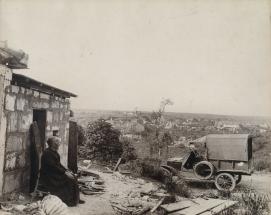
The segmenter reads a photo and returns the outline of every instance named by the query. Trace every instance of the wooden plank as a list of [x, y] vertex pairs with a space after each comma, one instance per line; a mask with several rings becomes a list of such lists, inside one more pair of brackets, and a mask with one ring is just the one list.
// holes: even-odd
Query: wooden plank
[[162, 208], [167, 212], [168, 212], [168, 213], [177, 211], [191, 206], [195, 204], [194, 203], [190, 201], [179, 201], [181, 202], [177, 202], [169, 204], [165, 204], [160, 206]]
[[117, 171], [119, 165], [120, 165], [122, 158], [119, 158], [117, 162], [116, 166], [115, 166], [113, 171]]
[[230, 207], [232, 207], [234, 205], [238, 203], [238, 201], [227, 201], [218, 206], [214, 208], [209, 211], [207, 211], [201, 214], [202, 215], [214, 215], [219, 213]]
[[165, 199], [165, 197], [163, 197], [151, 210], [150, 212], [152, 213], [162, 204]]
[[225, 201], [226, 200], [212, 199], [207, 199], [209, 200], [202, 199], [198, 198], [200, 199], [194, 199], [194, 201], [198, 203], [193, 205], [188, 208], [175, 212], [174, 211], [174, 215], [195, 215], [202, 214], [202, 213], [212, 209], [224, 203]]

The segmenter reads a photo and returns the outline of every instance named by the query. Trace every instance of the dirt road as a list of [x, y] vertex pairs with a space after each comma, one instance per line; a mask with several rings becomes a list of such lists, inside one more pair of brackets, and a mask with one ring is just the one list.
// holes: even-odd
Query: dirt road
[[256, 190], [257, 191], [261, 193], [270, 194], [271, 196], [271, 174], [269, 173], [255, 173], [250, 176], [244, 176], [242, 179], [241, 185], [242, 184], [246, 184], [244, 185], [250, 186]]

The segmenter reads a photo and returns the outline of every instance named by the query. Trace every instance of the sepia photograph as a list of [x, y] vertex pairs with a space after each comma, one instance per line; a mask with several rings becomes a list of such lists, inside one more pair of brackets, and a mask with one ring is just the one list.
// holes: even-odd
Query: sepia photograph
[[0, 215], [200, 215], [271, 215], [271, 0], [75, 0], [0, 0]]

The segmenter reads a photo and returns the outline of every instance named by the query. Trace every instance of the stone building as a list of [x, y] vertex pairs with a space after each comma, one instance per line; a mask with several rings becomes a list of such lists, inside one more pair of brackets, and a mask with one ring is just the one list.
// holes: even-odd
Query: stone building
[[5, 65], [0, 65], [0, 195], [24, 188], [29, 186], [30, 170], [30, 149], [31, 137], [30, 128], [32, 123], [36, 121], [39, 129], [41, 141], [44, 148], [47, 137], [53, 135], [58, 135], [61, 139], [62, 143], [59, 152], [61, 156], [61, 160], [64, 165], [67, 165], [68, 155], [69, 137], [70, 97], [76, 97], [76, 95], [35, 80], [23, 75], [15, 73]]

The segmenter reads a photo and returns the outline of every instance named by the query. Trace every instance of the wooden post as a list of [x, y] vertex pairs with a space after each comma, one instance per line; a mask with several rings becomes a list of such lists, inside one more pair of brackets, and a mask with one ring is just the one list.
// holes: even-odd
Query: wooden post
[[77, 173], [78, 168], [77, 163], [77, 157], [78, 135], [78, 130], [77, 123], [73, 121], [70, 121], [69, 124], [69, 137], [68, 154], [68, 167], [73, 173]]

